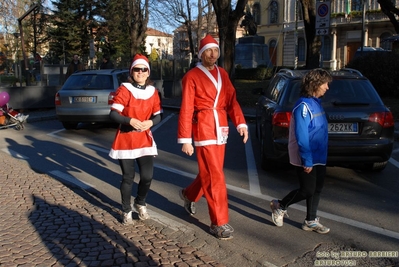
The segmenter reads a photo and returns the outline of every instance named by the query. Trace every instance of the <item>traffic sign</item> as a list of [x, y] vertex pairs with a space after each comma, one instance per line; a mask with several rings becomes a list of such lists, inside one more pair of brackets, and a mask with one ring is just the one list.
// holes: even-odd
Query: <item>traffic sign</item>
[[328, 28], [326, 29], [316, 29], [316, 35], [328, 35], [329, 33], [329, 29]]
[[329, 34], [330, 22], [330, 9], [331, 5], [330, 1], [326, 1], [324, 2], [317, 2], [316, 5], [316, 21], [315, 25], [316, 29], [316, 35], [327, 35]]

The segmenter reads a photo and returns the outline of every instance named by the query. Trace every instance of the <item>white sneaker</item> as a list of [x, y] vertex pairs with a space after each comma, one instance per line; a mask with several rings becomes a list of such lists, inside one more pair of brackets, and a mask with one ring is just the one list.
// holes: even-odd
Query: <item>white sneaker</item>
[[270, 206], [272, 211], [272, 220], [275, 225], [279, 227], [282, 227], [283, 225], [283, 220], [285, 214], [288, 218], [289, 217], [287, 211], [280, 208], [280, 203], [278, 202], [279, 201], [275, 199], [270, 202]]
[[140, 220], [145, 220], [150, 218], [149, 214], [147, 212], [146, 205], [140, 205], [135, 203], [134, 206], [134, 207], [138, 213], [138, 216]]
[[325, 234], [329, 232], [330, 230], [331, 229], [323, 225], [319, 222], [319, 217], [318, 217], [314, 219], [316, 220], [308, 221], [306, 219], [302, 225], [302, 229], [306, 231], [314, 231], [321, 234]]
[[127, 213], [123, 213], [122, 222], [122, 224], [127, 225], [133, 225], [134, 223], [132, 216], [132, 211], [131, 211]]

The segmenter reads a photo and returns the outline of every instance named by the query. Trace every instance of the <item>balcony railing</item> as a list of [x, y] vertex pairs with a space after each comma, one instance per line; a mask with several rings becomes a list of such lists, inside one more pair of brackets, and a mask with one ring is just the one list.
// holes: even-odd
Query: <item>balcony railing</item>
[[[330, 20], [331, 25], [343, 24], [352, 23], [361, 23], [362, 21], [362, 14], [358, 12], [355, 12], [357, 13], [347, 15], [343, 15], [339, 14], [340, 15], [335, 15], [333, 14]], [[365, 20], [369, 22], [384, 21], [389, 21], [389, 19], [384, 13], [380, 12], [371, 12], [365, 14]], [[397, 18], [398, 20], [398, 16], [394, 16]]]

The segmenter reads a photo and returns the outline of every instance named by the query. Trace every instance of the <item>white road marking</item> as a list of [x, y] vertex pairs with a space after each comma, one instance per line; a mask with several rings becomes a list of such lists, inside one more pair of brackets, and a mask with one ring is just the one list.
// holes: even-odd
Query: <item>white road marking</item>
[[391, 157], [389, 160], [389, 162], [395, 166], [395, 167], [399, 168], [399, 162], [394, 159]]
[[20, 159], [26, 160], [30, 158], [19, 153], [15, 151], [7, 148], [3, 148], [2, 151], [10, 155], [15, 158]]
[[151, 131], [154, 132], [161, 126], [174, 116], [174, 113], [171, 114], [167, 116], [169, 117], [167, 117], [162, 119], [160, 123], [151, 128]]
[[247, 165], [247, 169], [249, 184], [249, 191], [254, 195], [260, 195], [261, 193], [259, 179], [253, 151], [252, 146], [251, 139], [249, 133], [248, 134], [248, 140], [246, 144], [245, 145], [246, 159]]

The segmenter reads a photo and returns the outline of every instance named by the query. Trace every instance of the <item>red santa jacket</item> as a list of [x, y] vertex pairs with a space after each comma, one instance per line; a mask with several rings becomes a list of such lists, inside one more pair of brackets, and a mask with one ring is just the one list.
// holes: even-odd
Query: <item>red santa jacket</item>
[[215, 66], [218, 72], [217, 81], [213, 76], [206, 68], [199, 64], [184, 76], [182, 82], [183, 89], [182, 94], [182, 103], [179, 116], [178, 131], [178, 143], [192, 143], [192, 136], [194, 139], [194, 146], [201, 146], [219, 144], [224, 144], [227, 142], [228, 127], [228, 115], [237, 129], [241, 127], [247, 127], [245, 119], [240, 106], [236, 99], [236, 91], [229, 78], [228, 74], [223, 68]]
[[[162, 112], [158, 92], [154, 86], [148, 86], [144, 89], [139, 89], [135, 87], [130, 83], [123, 83], [117, 90], [111, 109], [116, 110], [124, 116], [137, 119], [141, 121], [150, 119], [152, 115], [156, 115]], [[115, 159], [133, 159], [150, 155], [157, 155], [157, 148], [150, 129], [142, 132], [136, 131], [129, 125], [120, 125], [117, 131], [109, 156]]]

